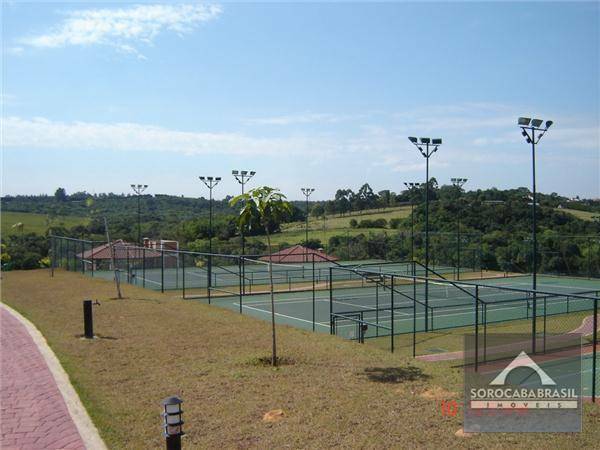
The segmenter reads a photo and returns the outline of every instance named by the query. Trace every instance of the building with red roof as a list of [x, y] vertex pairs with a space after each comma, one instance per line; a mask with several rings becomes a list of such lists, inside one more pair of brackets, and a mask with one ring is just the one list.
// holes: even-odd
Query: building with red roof
[[259, 260], [264, 261], [270, 261], [277, 263], [298, 263], [302, 262], [313, 261], [313, 256], [315, 262], [330, 262], [340, 260], [337, 257], [328, 255], [320, 249], [318, 250], [311, 249], [300, 245], [295, 245], [272, 254], [269, 258], [269, 255], [260, 257]]

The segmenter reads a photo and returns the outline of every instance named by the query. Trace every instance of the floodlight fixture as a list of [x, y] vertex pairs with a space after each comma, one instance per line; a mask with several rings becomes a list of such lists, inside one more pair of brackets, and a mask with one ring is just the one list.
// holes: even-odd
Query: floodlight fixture
[[529, 126], [531, 119], [529, 118], [524, 117], [520, 117], [518, 120], [518, 125], [523, 126]]
[[142, 193], [149, 187], [145, 184], [131, 184], [131, 187], [137, 196], [138, 221], [138, 244], [140, 245], [142, 244], [141, 239], [141, 204], [140, 202]]
[[540, 126], [543, 122], [543, 120], [539, 119], [532, 119], [531, 124], [533, 127], [537, 128], [541, 127]]
[[[213, 188], [221, 181], [221, 177], [205, 176], [199, 176], [199, 178], [205, 185], [209, 190], [209, 254], [212, 254], [212, 247], [213, 225], [213, 194], [212, 196]], [[208, 259], [208, 297], [210, 303], [211, 291], [210, 287], [212, 283], [211, 272], [212, 274], [212, 259], [210, 256]]]
[[[540, 128], [544, 120], [519, 117], [518, 124], [522, 130], [522, 134], [528, 144], [531, 144], [532, 160], [532, 195], [530, 204], [532, 207], [532, 287], [534, 291], [537, 289], [537, 276], [538, 256], [537, 233], [537, 215], [536, 208], [538, 204], [536, 190], [536, 164], [535, 160], [536, 152], [536, 146], [542, 137], [553, 123], [551, 120], [546, 121], [545, 128]], [[532, 328], [532, 350], [535, 354], [536, 347], [537, 307], [537, 297], [534, 292], [532, 309], [533, 313]]]
[[[305, 227], [305, 242], [303, 246], [308, 247], [308, 233], [309, 211], [309, 198], [311, 194], [315, 191], [315, 188], [307, 187], [303, 187], [301, 190], [306, 200], [306, 204]], [[305, 261], [308, 261], [308, 253], [304, 250]], [[313, 331], [315, 331], [314, 326], [314, 320], [313, 323]], [[313, 263], [314, 265], [314, 260]]]
[[[418, 141], [416, 137], [409, 137], [410, 142], [415, 145], [426, 160], [425, 195], [425, 266], [427, 271], [429, 267], [429, 193], [430, 189], [429, 170], [429, 159], [433, 153], [437, 151], [442, 142], [441, 138], [432, 139], [428, 137], [421, 137]], [[428, 302], [429, 296], [428, 282], [426, 279], [425, 284], [425, 331], [428, 331], [429, 327], [429, 322], [428, 318], [429, 312]]]
[[[232, 174], [241, 186], [241, 192], [243, 196], [245, 192], [245, 184], [257, 173], [254, 171], [250, 171], [244, 170], [240, 171], [236, 170], [232, 170]], [[243, 231], [240, 231], [241, 241], [241, 251], [242, 251], [241, 255], [244, 255], [245, 251], [245, 239]], [[245, 271], [245, 267], [246, 266], [242, 265], [242, 276], [244, 276]], [[245, 284], [242, 287], [243, 295], [245, 292]]]

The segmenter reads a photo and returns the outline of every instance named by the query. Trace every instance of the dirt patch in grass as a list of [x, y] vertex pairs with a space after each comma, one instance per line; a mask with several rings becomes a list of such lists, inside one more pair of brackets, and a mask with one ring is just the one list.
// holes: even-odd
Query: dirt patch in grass
[[[273, 367], [272, 362], [272, 356], [261, 356], [259, 357], [254, 357], [248, 360], [248, 365], [255, 366], [259, 366], [266, 367], [264, 366]], [[276, 367], [291, 365], [295, 364], [294, 358], [277, 356], [276, 360], [277, 362]]]
[[[58, 270], [53, 279], [46, 270], [3, 273], [1, 299], [22, 313], [39, 328], [58, 357], [109, 447], [121, 449], [148, 449], [164, 447], [161, 425], [161, 399], [178, 394], [184, 401], [184, 448], [330, 448], [334, 447], [395, 448], [499, 448], [594, 448], [600, 440], [598, 418], [591, 415], [598, 407], [585, 404], [583, 434], [526, 434], [514, 435], [482, 433], [466, 440], [453, 435], [462, 425], [462, 413], [455, 417], [442, 417], [438, 398], [462, 391], [462, 370], [446, 362], [428, 363], [336, 337], [278, 325], [279, 355], [295, 362], [273, 369], [247, 363], [258, 356], [270, 355], [270, 323], [214, 306], [182, 300], [173, 293], [164, 294], [124, 285], [126, 300], [114, 300], [114, 285], [110, 282]], [[102, 305], [94, 308], [94, 332], [115, 338], [87, 340], [75, 337], [83, 332], [82, 301], [86, 298], [97, 298]], [[416, 368], [422, 376], [401, 376], [405, 381], [394, 383], [369, 381], [367, 368]], [[277, 422], [262, 422], [265, 412], [281, 409], [286, 416]], [[438, 386], [445, 390], [432, 398], [417, 395]], [[385, 370], [371, 372], [385, 377]]]
[[456, 399], [460, 396], [455, 392], [450, 391], [438, 386], [431, 386], [422, 391], [419, 395], [421, 397], [430, 400], [436, 400], [438, 401], [450, 399]]
[[398, 367], [369, 367], [364, 369], [364, 373], [369, 381], [384, 383], [402, 383], [408, 381], [416, 381], [425, 380], [431, 378], [420, 367], [410, 366]]

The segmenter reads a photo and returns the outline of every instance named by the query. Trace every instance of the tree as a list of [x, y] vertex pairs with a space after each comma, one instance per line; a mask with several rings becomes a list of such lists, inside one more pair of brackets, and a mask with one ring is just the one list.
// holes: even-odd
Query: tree
[[64, 202], [67, 200], [67, 196], [65, 188], [59, 187], [55, 192], [54, 196], [56, 200], [60, 202]]
[[250, 229], [257, 221], [266, 233], [269, 256], [269, 263], [268, 261], [271, 305], [272, 339], [272, 365], [277, 366], [274, 293], [272, 267], [272, 250], [270, 230], [280, 223], [283, 219], [292, 213], [292, 205], [286, 201], [286, 196], [276, 189], [267, 186], [263, 186], [251, 190], [247, 193], [234, 197], [230, 202], [230, 206], [234, 207], [239, 203], [243, 201], [243, 205], [238, 217], [238, 226], [243, 230], [254, 231]]

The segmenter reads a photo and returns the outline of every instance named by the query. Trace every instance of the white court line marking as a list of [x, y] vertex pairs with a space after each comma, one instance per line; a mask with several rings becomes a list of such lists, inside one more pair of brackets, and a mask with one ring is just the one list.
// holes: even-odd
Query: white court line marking
[[[275, 312], [276, 317], [277, 316], [284, 317], [290, 319], [304, 322], [312, 324], [313, 322], [309, 320], [304, 319]], [[271, 311], [269, 310], [265, 310], [245, 305], [242, 305], [243, 308], [246, 308], [270, 315], [271, 315]], [[315, 322], [315, 325], [319, 325], [324, 326], [319, 322]], [[239, 307], [239, 303], [234, 303], [232, 304]]]

